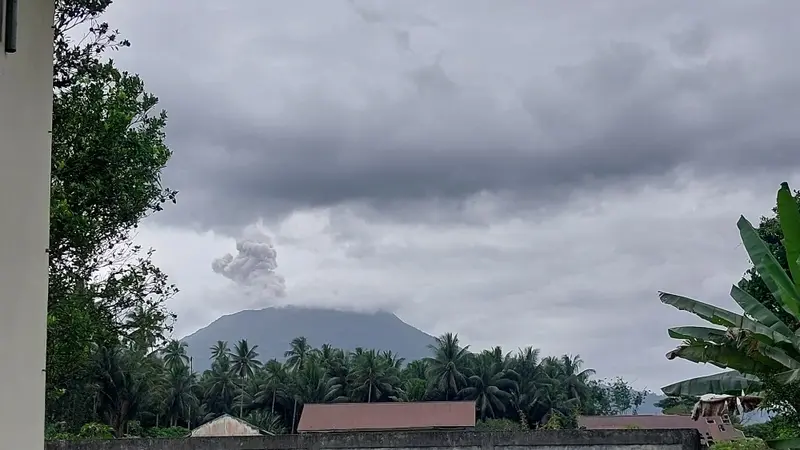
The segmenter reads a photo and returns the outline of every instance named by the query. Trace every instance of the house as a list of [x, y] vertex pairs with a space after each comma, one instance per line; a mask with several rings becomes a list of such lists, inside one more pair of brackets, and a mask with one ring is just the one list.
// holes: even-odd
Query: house
[[619, 416], [580, 416], [578, 422], [580, 427], [592, 430], [603, 429], [697, 429], [701, 435], [701, 442], [705, 445], [709, 446], [717, 442], [739, 439], [745, 437], [743, 433], [735, 428], [727, 415], [722, 416], [702, 417], [698, 420], [693, 420], [691, 416], [679, 415], [621, 415]]
[[475, 401], [453, 401], [451, 402], [405, 402], [359, 403], [309, 404], [304, 406], [297, 429], [298, 433], [323, 432], [330, 432], [424, 430], [469, 430], [475, 428]]
[[44, 443], [45, 391], [45, 354], [48, 282], [48, 245], [50, 160], [53, 94], [53, 32], [54, 0], [0, 0], [0, 193], [0, 231], [0, 264], [4, 268], [0, 273], [0, 353], [5, 358], [0, 371], [0, 398], [17, 406], [12, 410], [0, 412], [0, 434], [3, 438], [3, 449], [41, 449]]
[[225, 414], [214, 419], [199, 426], [191, 431], [188, 437], [218, 437], [241, 436], [274, 435], [257, 427], [241, 419]]

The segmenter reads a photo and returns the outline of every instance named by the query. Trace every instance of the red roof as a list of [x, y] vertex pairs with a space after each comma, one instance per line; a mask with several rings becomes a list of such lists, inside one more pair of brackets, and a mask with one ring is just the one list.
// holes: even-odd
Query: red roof
[[304, 406], [297, 430], [301, 432], [347, 431], [366, 430], [394, 430], [448, 428], [467, 428], [475, 426], [475, 401], [454, 401], [452, 402], [403, 402], [308, 404]]

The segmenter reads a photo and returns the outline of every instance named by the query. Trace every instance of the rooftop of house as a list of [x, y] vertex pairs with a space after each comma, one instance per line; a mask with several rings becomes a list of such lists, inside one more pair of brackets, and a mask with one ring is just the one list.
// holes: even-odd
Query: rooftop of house
[[263, 430], [244, 420], [227, 414], [224, 414], [199, 426], [190, 431], [189, 437], [227, 436], [250, 435], [272, 435], [272, 433]]
[[310, 404], [305, 405], [297, 428], [298, 432], [374, 431], [385, 430], [451, 429], [471, 428], [475, 426], [475, 401], [452, 401], [450, 402], [401, 402]]

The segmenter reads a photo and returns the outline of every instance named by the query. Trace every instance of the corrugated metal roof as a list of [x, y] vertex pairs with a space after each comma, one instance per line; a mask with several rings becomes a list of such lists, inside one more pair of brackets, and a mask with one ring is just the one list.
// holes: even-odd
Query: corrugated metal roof
[[467, 428], [475, 426], [475, 401], [454, 401], [452, 402], [404, 402], [309, 404], [305, 405], [297, 428], [299, 432], [369, 430], [424, 429], [439, 428]]
[[216, 418], [199, 426], [191, 431], [189, 435], [191, 437], [243, 436], [252, 435], [271, 434], [239, 418], [225, 414]]
[[705, 441], [713, 440], [717, 442], [738, 439], [744, 437], [743, 433], [735, 428], [727, 417], [709, 417], [701, 418], [696, 421], [689, 416], [677, 415], [625, 415], [621, 416], [580, 416], [578, 420], [580, 426], [589, 429], [619, 429], [630, 428], [653, 429], [686, 429], [690, 428], [698, 429]]

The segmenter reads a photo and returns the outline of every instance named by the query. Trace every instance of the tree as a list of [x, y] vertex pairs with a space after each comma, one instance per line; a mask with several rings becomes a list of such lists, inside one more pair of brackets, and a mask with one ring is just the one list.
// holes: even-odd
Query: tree
[[193, 387], [196, 382], [196, 374], [190, 372], [189, 366], [181, 365], [177, 365], [171, 367], [167, 366], [167, 372], [165, 375], [166, 394], [165, 399], [165, 411], [170, 421], [170, 426], [177, 426], [180, 420], [185, 419], [187, 423], [191, 423], [191, 411], [198, 408], [198, 400], [194, 394]]
[[[783, 245], [777, 253], [783, 252], [788, 270], [783, 267], [775, 255], [744, 216], [737, 223], [744, 246], [761, 280], [770, 293], [770, 301], [760, 300], [734, 284], [729, 295], [742, 307], [744, 314], [738, 314], [682, 296], [660, 292], [661, 301], [678, 309], [690, 312], [719, 327], [677, 327], [669, 329], [669, 336], [684, 341], [679, 347], [667, 354], [668, 359], [680, 358], [699, 363], [710, 363], [719, 367], [733, 370], [714, 375], [684, 381], [662, 388], [665, 394], [673, 396], [696, 396], [708, 393], [722, 394], [761, 391], [767, 382], [785, 385], [796, 382], [800, 377], [800, 348], [793, 329], [774, 311], [776, 305], [796, 320], [800, 319], [800, 209], [787, 184], [783, 182], [777, 196], [778, 221], [783, 234]], [[794, 411], [800, 411], [800, 403], [791, 406]]]
[[682, 415], [689, 415], [691, 412], [698, 399], [697, 397], [666, 397], [654, 404], [654, 406], [661, 408], [663, 414]]
[[314, 350], [310, 345], [305, 337], [301, 336], [293, 339], [290, 345], [290, 349], [285, 352], [284, 355], [287, 359], [287, 364], [294, 370], [302, 369], [305, 365], [307, 361], [314, 357]]
[[489, 418], [494, 419], [505, 412], [514, 391], [518, 391], [518, 386], [515, 380], [518, 376], [513, 370], [504, 368], [502, 362], [498, 361], [492, 353], [483, 353], [476, 358], [475, 365], [472, 371], [472, 375], [468, 378], [468, 386], [460, 390], [458, 394], [461, 398], [476, 401], [476, 405], [480, 419], [484, 421]]
[[611, 380], [590, 380], [585, 383], [588, 391], [588, 396], [585, 401], [583, 411], [586, 415], [606, 415], [637, 414], [639, 408], [642, 404], [646, 395], [648, 394], [647, 390], [639, 391], [635, 389], [626, 381], [619, 376]]
[[152, 381], [152, 371], [144, 356], [141, 352], [120, 345], [96, 347], [93, 352], [93, 368], [91, 380], [96, 390], [97, 395], [96, 404], [97, 411], [102, 415], [113, 429], [116, 437], [122, 437], [128, 421], [135, 417], [139, 409], [146, 401], [148, 393], [148, 383]]
[[350, 373], [349, 381], [352, 387], [349, 398], [352, 401], [364, 401], [368, 403], [376, 401], [398, 400], [400, 387], [399, 369], [393, 354], [389, 353], [379, 354], [374, 350], [368, 350], [355, 358], [353, 369]]
[[448, 333], [436, 338], [436, 344], [428, 345], [435, 355], [427, 358], [428, 370], [427, 376], [431, 383], [430, 388], [436, 389], [444, 394], [445, 400], [453, 398], [466, 384], [466, 379], [464, 372], [469, 359], [468, 346], [461, 348], [457, 334]]
[[[143, 349], [155, 347], [169, 330], [173, 316], [163, 305], [177, 290], [151, 261], [152, 251], [131, 244], [132, 233], [141, 219], [161, 209], [164, 203], [175, 201], [176, 192], [162, 186], [159, 175], [172, 154], [164, 144], [165, 113], [154, 111], [158, 100], [145, 91], [143, 83], [137, 76], [119, 71], [103, 57], [103, 51], [127, 46], [107, 24], [97, 21], [111, 0], [57, 0], [54, 21], [54, 85], [51, 175], [47, 367], [47, 407], [49, 420], [82, 423], [88, 391], [87, 377], [91, 377], [92, 344], [111, 349], [123, 338]], [[77, 43], [69, 38], [77, 27], [89, 23], [89, 34]]]
[[165, 348], [162, 351], [164, 364], [169, 369], [187, 366], [189, 362], [189, 358], [187, 352], [188, 345], [184, 342], [183, 342], [174, 339], [169, 341]]
[[[785, 310], [776, 300], [753, 265], [738, 284], [740, 288], [755, 298], [774, 314], [791, 329], [796, 330], [800, 327], [800, 323], [795, 316]], [[773, 216], [761, 218], [757, 229], [757, 233], [781, 266], [789, 274], [790, 268], [785, 250], [782, 243], [784, 235], [777, 215], [778, 211], [777, 206], [773, 210]], [[800, 210], [800, 191], [795, 191], [794, 200]], [[793, 279], [798, 276], [794, 274]]]
[[[582, 368], [579, 356], [568, 356], [539, 358], [539, 351], [529, 346], [512, 355], [497, 347], [475, 354], [463, 348], [454, 334], [448, 333], [437, 338], [439, 344], [431, 347], [431, 357], [403, 364], [403, 357], [389, 351], [361, 348], [349, 351], [327, 345], [317, 348], [302, 346], [305, 350], [291, 353], [307, 355], [304, 363], [271, 360], [263, 365], [257, 363], [257, 351], [244, 340], [240, 340], [226, 356], [219, 352], [228, 346], [220, 342], [208, 349], [212, 357], [212, 367], [198, 375], [184, 362], [185, 346], [177, 341], [166, 342], [161, 348], [148, 352], [129, 342], [120, 341], [115, 345], [93, 347], [86, 381], [92, 394], [84, 408], [85, 423], [70, 429], [79, 437], [81, 428], [108, 428], [116, 436], [184, 436], [191, 426], [202, 424], [223, 414], [234, 414], [273, 432], [293, 432], [306, 404], [341, 401], [356, 402], [429, 401], [456, 400], [476, 400], [476, 417], [485, 426], [512, 429], [576, 427], [576, 414], [610, 414], [627, 408], [619, 406], [601, 411], [596, 405], [619, 405], [614, 392], [624, 390], [627, 401], [635, 397], [626, 381], [618, 378], [611, 383], [590, 379], [594, 371]], [[443, 380], [459, 379], [447, 371], [430, 369], [449, 365], [447, 357], [465, 379], [458, 391], [449, 393], [440, 387]], [[58, 430], [57, 436], [64, 437], [64, 425], [49, 424], [48, 430]], [[296, 350], [301, 339], [293, 339], [289, 346]]]
[[[245, 382], [250, 378], [252, 378], [257, 368], [261, 366], [261, 362], [257, 359], [258, 354], [255, 350], [258, 346], [250, 347], [246, 340], [242, 339], [234, 346], [234, 350], [230, 353], [231, 367], [231, 372]], [[244, 404], [243, 400], [244, 390], [243, 383], [240, 384], [240, 411], [239, 417], [243, 417], [243, 408]]]
[[211, 352], [211, 360], [218, 361], [223, 358], [228, 358], [230, 350], [227, 341], [218, 340], [215, 345], [210, 348]]

